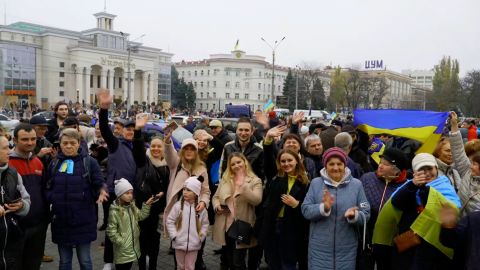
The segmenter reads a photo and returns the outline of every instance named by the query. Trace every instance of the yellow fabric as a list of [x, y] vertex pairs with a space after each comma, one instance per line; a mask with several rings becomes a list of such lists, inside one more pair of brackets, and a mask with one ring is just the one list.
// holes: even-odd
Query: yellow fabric
[[[296, 176], [290, 176], [289, 174], [288, 179], [288, 187], [287, 194], [289, 194], [296, 180]], [[283, 205], [280, 211], [278, 216], [279, 218], [283, 218], [284, 216], [285, 205]]]

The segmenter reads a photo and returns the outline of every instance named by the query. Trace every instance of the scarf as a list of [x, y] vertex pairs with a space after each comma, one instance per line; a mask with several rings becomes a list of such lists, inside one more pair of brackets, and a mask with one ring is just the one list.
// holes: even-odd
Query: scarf
[[147, 149], [146, 154], [147, 156], [155, 167], [157, 167], [166, 166], [167, 164], [165, 158], [161, 159], [155, 158], [151, 155], [151, 153], [150, 149]]

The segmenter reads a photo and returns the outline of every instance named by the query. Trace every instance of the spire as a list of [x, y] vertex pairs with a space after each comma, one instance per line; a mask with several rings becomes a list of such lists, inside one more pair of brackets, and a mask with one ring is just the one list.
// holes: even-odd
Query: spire
[[104, 0], [104, 12], [106, 12], [107, 2], [107, 0]]
[[239, 49], [239, 39], [237, 39], [236, 44], [234, 48], [234, 51], [238, 51]]

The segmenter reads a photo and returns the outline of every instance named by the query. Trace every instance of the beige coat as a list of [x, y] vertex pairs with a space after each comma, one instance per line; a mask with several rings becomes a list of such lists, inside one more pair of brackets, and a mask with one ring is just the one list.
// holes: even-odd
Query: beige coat
[[[230, 210], [230, 214], [216, 214], [215, 219], [215, 223], [213, 227], [213, 241], [218, 244], [222, 245], [226, 245], [225, 236], [226, 232], [236, 218], [249, 223], [254, 226], [256, 218], [255, 211], [255, 207], [261, 203], [262, 199], [263, 189], [261, 180], [258, 178], [247, 177], [245, 183], [234, 193], [234, 187], [232, 181], [227, 181], [221, 180], [217, 190], [212, 199], [212, 204], [215, 209], [221, 205], [227, 205]], [[237, 249], [244, 248], [249, 248], [257, 245], [257, 240], [253, 237], [250, 245], [240, 244], [235, 245]]]
[[205, 203], [207, 209], [210, 201], [210, 195], [208, 174], [206, 168], [203, 166], [198, 169], [191, 175], [183, 166], [176, 176], [175, 176], [180, 159], [172, 143], [169, 144], [165, 143], [165, 160], [169, 168], [170, 172], [169, 186], [168, 187], [166, 200], [167, 204], [164, 213], [164, 230], [166, 236], [166, 229], [165, 222], [167, 217], [178, 198], [177, 194], [182, 191], [185, 181], [191, 176], [203, 176], [204, 180], [202, 184], [199, 200]]

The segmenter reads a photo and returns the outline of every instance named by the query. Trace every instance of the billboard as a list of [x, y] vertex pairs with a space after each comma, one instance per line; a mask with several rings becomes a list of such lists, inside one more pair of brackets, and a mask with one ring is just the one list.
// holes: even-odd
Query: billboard
[[367, 70], [377, 70], [384, 69], [383, 60], [366, 60], [364, 65], [364, 69]]

